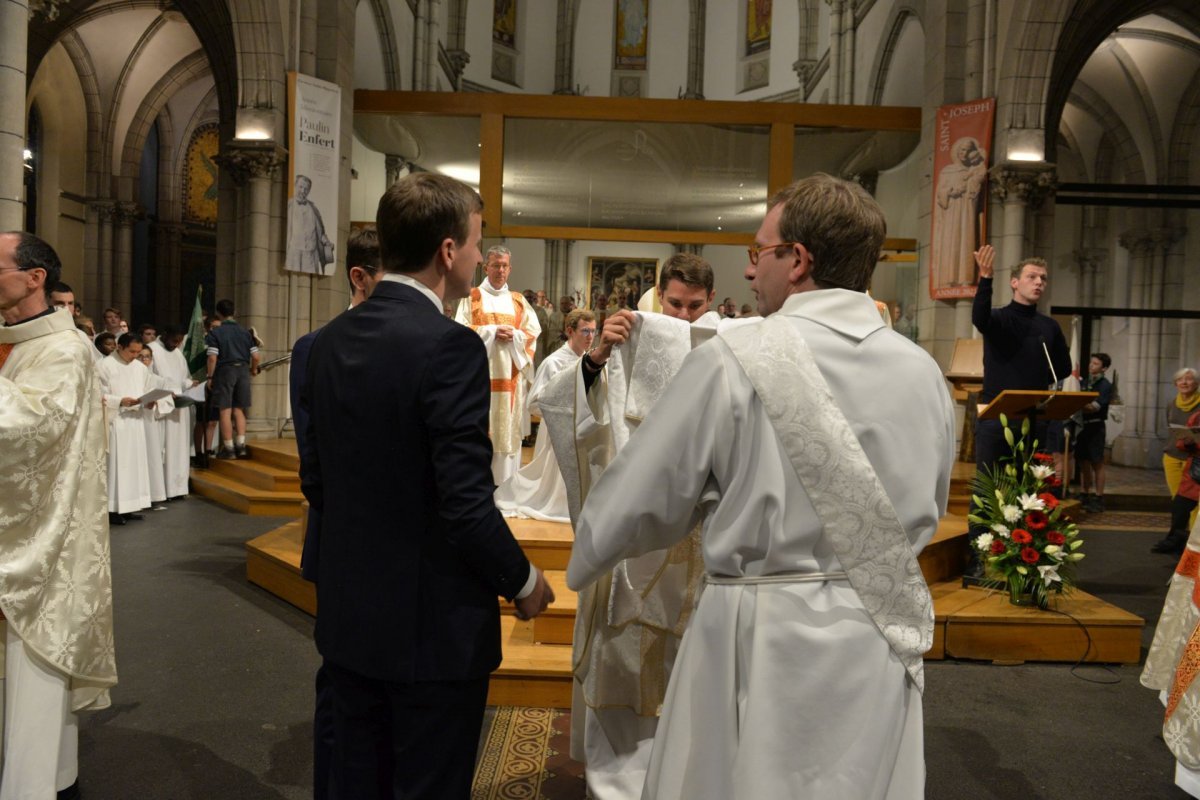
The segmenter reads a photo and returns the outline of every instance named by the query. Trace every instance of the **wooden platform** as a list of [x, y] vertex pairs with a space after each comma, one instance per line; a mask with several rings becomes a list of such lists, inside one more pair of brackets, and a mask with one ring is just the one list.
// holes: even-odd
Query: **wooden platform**
[[248, 441], [251, 458], [243, 460], [226, 460], [210, 459], [210, 469], [191, 469], [191, 491], [239, 513], [255, 515], [300, 517], [303, 498], [299, 484], [299, 460], [294, 439]]

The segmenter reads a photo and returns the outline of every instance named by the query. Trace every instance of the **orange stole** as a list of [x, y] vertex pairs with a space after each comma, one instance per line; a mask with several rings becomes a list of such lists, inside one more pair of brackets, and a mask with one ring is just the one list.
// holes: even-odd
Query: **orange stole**
[[[1170, 718], [1175, 711], [1183, 695], [1192, 683], [1200, 669], [1200, 637], [1197, 631], [1193, 631], [1180, 659], [1168, 696], [1165, 717]], [[1200, 552], [1186, 548], [1175, 570], [1176, 574], [1191, 580], [1193, 584], [1191, 602], [1200, 609]]]
[[[471, 325], [475, 327], [487, 325], [508, 325], [520, 330], [524, 316], [523, 297], [517, 292], [511, 292], [514, 311], [514, 315], [486, 312], [482, 308], [482, 290], [478, 287], [473, 287], [470, 293], [470, 315]], [[520, 372], [514, 363], [509, 379], [492, 379], [490, 389], [494, 393], [508, 393], [510, 409], [515, 405], [517, 380]], [[525, 346], [528, 357], [532, 360], [536, 341], [528, 341]]]
[[11, 353], [15, 345], [11, 343], [5, 343], [0, 345], [0, 368], [2, 368], [8, 357]]

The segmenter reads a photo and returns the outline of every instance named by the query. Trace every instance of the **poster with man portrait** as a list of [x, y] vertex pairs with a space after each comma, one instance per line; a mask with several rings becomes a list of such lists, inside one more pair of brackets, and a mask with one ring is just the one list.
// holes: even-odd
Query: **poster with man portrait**
[[285, 265], [288, 270], [325, 276], [333, 273], [338, 255], [336, 249], [339, 194], [341, 89], [335, 84], [292, 71], [288, 77], [290, 143], [289, 150], [289, 193]]
[[988, 165], [992, 142], [995, 99], [987, 98], [966, 103], [943, 106], [938, 110], [935, 131], [932, 231], [929, 278], [931, 298], [937, 300], [974, 297], [978, 277], [972, 253], [986, 242], [987, 226]]

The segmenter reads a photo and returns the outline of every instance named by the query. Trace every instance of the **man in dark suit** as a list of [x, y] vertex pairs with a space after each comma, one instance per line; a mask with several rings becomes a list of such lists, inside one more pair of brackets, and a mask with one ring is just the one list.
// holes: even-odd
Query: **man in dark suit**
[[[329, 796], [329, 782], [333, 743], [332, 693], [327, 672], [323, 666], [318, 669], [315, 679], [314, 742], [314, 800], [326, 800]], [[366, 301], [380, 275], [379, 238], [373, 226], [353, 230], [348, 238], [346, 268], [350, 291], [350, 309]], [[289, 378], [289, 392], [298, 451], [302, 454], [312, 445], [307, 438], [308, 412], [302, 400], [310, 350], [320, 330], [316, 329], [299, 338], [292, 347]], [[319, 551], [320, 515], [309, 508], [301, 559], [301, 575], [314, 584], [317, 579], [317, 555]]]
[[313, 344], [306, 377], [307, 446], [302, 455], [302, 488], [321, 520], [317, 583], [318, 609], [315, 637], [332, 687], [334, 720], [332, 795], [339, 798], [468, 798], [490, 674], [501, 660], [497, 595], [515, 600], [518, 616], [526, 620], [541, 612], [554, 597], [541, 572], [530, 565], [492, 501], [491, 448], [487, 435], [490, 385], [484, 348], [476, 333], [442, 316], [443, 304], [466, 296], [480, 258], [482, 200], [469, 186], [435, 173], [416, 173], [392, 185], [381, 199], [377, 217], [383, 275], [368, 300], [325, 325]]

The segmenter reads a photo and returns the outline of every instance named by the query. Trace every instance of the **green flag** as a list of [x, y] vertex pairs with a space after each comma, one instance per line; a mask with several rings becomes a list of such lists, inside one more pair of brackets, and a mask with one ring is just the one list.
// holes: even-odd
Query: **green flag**
[[202, 286], [198, 286], [193, 312], [188, 328], [186, 341], [184, 345], [184, 354], [193, 380], [204, 380], [206, 376], [207, 362], [202, 306], [201, 304]]

